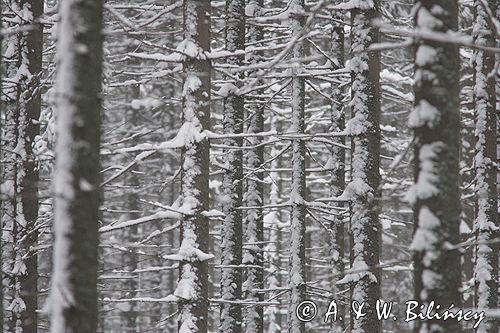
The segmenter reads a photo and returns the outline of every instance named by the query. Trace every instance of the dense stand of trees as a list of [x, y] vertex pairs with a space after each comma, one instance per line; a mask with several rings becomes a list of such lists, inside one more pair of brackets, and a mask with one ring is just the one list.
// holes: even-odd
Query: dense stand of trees
[[[498, 332], [499, 210], [500, 1], [496, 0], [345, 1], [263, 0], [183, 0], [162, 2], [153, 0], [2, 0], [1, 117], [1, 225], [2, 309], [0, 317], [2, 332], [178, 332], [182, 333], [343, 332]], [[432, 318], [405, 322], [405, 302], [417, 299], [423, 312], [438, 303], [443, 310], [466, 308], [486, 312], [487, 318], [473, 329], [475, 322]], [[388, 320], [378, 319], [377, 300], [396, 302]], [[300, 307], [303, 300], [314, 300], [319, 312], [313, 321], [302, 320], [312, 309]], [[336, 301], [336, 315], [323, 322], [332, 300]], [[354, 317], [351, 303], [361, 306], [365, 316]]]

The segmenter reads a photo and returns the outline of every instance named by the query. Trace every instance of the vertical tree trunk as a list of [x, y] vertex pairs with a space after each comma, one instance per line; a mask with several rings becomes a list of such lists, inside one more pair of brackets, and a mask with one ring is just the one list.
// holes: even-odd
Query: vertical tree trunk
[[204, 54], [210, 50], [210, 1], [184, 0], [183, 4], [184, 26], [184, 40], [180, 49], [187, 54], [183, 64], [185, 78], [183, 92], [183, 123], [181, 131], [185, 130], [184, 145], [182, 150], [181, 183], [181, 209], [186, 212], [182, 219], [180, 233], [181, 243], [179, 251], [180, 262], [179, 267], [179, 280], [177, 288], [174, 294], [178, 297], [178, 326], [179, 332], [207, 333], [208, 301], [208, 265], [207, 260], [212, 257], [207, 255], [208, 245], [209, 223], [208, 218], [202, 214], [208, 208], [209, 144], [208, 139], [202, 135], [202, 131], [209, 128], [210, 110], [210, 62]]
[[[243, 155], [241, 149], [230, 149], [224, 151], [225, 159], [222, 190], [223, 194], [222, 209], [225, 215], [221, 230], [221, 297], [223, 301], [237, 302], [241, 300], [242, 276], [241, 268], [242, 258], [242, 213], [240, 209], [242, 201]], [[230, 52], [241, 51], [245, 49], [245, 0], [227, 0], [226, 5], [226, 25], [225, 30], [226, 50]], [[238, 89], [242, 82], [225, 83], [228, 87], [228, 94], [224, 101], [223, 124], [225, 134], [239, 134], [243, 133], [244, 100]], [[233, 303], [221, 303], [220, 312], [220, 333], [241, 333], [242, 312], [241, 304]], [[224, 145], [236, 148], [242, 146], [243, 141], [241, 137], [224, 138]], [[228, 63], [235, 66], [241, 66], [244, 59], [243, 55], [228, 57]], [[237, 78], [242, 79], [241, 73]]]
[[[269, 242], [266, 249], [267, 255], [267, 261], [269, 265], [267, 271], [267, 287], [272, 290], [282, 287], [281, 270], [281, 246], [282, 238], [281, 225], [282, 221], [280, 211], [270, 211], [264, 218], [264, 224], [269, 230], [269, 234], [268, 238]], [[280, 307], [274, 305], [267, 309], [266, 333], [279, 333], [282, 329], [282, 317]], [[277, 172], [271, 171], [268, 176], [273, 180], [270, 187], [269, 196], [269, 205], [276, 205], [280, 203], [281, 186], [282, 182]], [[276, 132], [281, 132], [281, 127], [275, 114], [270, 114], [270, 130]], [[279, 169], [281, 160], [278, 158], [271, 161], [270, 166], [271, 170]], [[276, 146], [272, 146], [270, 156], [275, 156], [279, 153]]]
[[[139, 188], [139, 179], [133, 171], [127, 175], [126, 184], [129, 188], [126, 197], [126, 210], [131, 211], [126, 214], [128, 220], [133, 220], [140, 217], [140, 205], [138, 192]], [[124, 331], [133, 333], [140, 331], [139, 322], [139, 302], [130, 301], [128, 311], [122, 311], [122, 320], [124, 327]], [[129, 247], [122, 257], [122, 268], [127, 272], [132, 272], [138, 268], [139, 256], [135, 247]], [[125, 298], [136, 298], [139, 285], [139, 276], [132, 273], [128, 273], [129, 277], [124, 281], [123, 285], [125, 294]], [[136, 244], [140, 239], [139, 231], [137, 224], [124, 229], [122, 233], [123, 237], [123, 241], [127, 244]], [[142, 111], [129, 108], [127, 112], [128, 125], [130, 126], [130, 132], [127, 133], [127, 136], [133, 135], [138, 125], [138, 114]], [[129, 96], [131, 100], [140, 98], [140, 85], [133, 85], [130, 89]], [[139, 144], [136, 137], [131, 142], [132, 145]]]
[[[4, 195], [3, 190], [0, 185], [0, 216], [2, 217], [0, 220], [0, 270], [4, 272], [3, 246], [4, 242], [3, 240], [4, 234], [3, 228], [4, 224], [3, 217], [4, 212], [3, 207]], [[4, 291], [3, 272], [0, 276], [0, 299], [3, 301], [0, 301], [0, 327], [4, 332]], [[1, 133], [3, 133], [3, 128], [2, 117], [0, 117], [0, 160], [5, 161], [2, 147], [3, 143], [1, 139]], [[2, 81], [3, 75], [3, 64], [2, 57], [0, 57], [0, 95], [4, 94], [3, 93]], [[3, 163], [0, 163], [0, 184], [3, 185], [5, 180], [3, 171], [4, 171]], [[3, 54], [3, 35], [0, 34], [0, 54]], [[0, 21], [1, 23], [3, 18], [2, 15], [2, 3], [0, 0]], [[0, 100], [0, 107], [3, 107], [3, 105]]]
[[[339, 289], [336, 283], [344, 272], [345, 231], [342, 217], [331, 215], [332, 220], [330, 226], [331, 233], [329, 237], [329, 248], [332, 271], [331, 290], [335, 299], [339, 299]], [[331, 64], [333, 71], [344, 67], [344, 34], [343, 15], [337, 11], [332, 16], [331, 57], [336, 63]], [[331, 182], [331, 197], [339, 197], [345, 189], [345, 153], [344, 148], [333, 146], [331, 160], [331, 164], [334, 169], [332, 173]], [[342, 89], [339, 84], [332, 83], [331, 125], [330, 132], [339, 132], [345, 129], [345, 116], [343, 108], [343, 102], [344, 94]], [[332, 322], [330, 333], [342, 333], [345, 329], [345, 320], [337, 320]], [[342, 302], [338, 302], [338, 317], [346, 318], [345, 311], [345, 307]], [[345, 145], [345, 137], [341, 136], [332, 139], [335, 143]]]
[[380, 322], [376, 316], [375, 303], [380, 297], [380, 272], [378, 268], [380, 253], [380, 227], [378, 215], [378, 190], [380, 179], [379, 171], [380, 161], [380, 130], [379, 126], [380, 108], [380, 86], [379, 82], [380, 62], [378, 52], [367, 52], [369, 45], [378, 42], [378, 30], [372, 26], [372, 21], [377, 15], [378, 5], [377, 1], [370, 2], [365, 5], [351, 9], [351, 58], [350, 65], [352, 80], [351, 96], [352, 118], [347, 126], [347, 130], [352, 136], [352, 153], [351, 157], [352, 179], [346, 190], [352, 194], [351, 239], [351, 269], [356, 272], [348, 277], [351, 283], [351, 296], [353, 301], [365, 302], [366, 316], [355, 321], [351, 315], [351, 325], [354, 332], [376, 333], [381, 331]]
[[24, 25], [34, 25], [35, 29], [9, 36], [9, 46], [4, 55], [7, 59], [7, 74], [10, 82], [6, 90], [6, 148], [2, 159], [7, 161], [3, 177], [7, 181], [9, 198], [4, 202], [2, 220], [10, 244], [5, 244], [9, 249], [5, 252], [9, 257], [4, 259], [7, 277], [4, 281], [6, 289], [6, 298], [9, 303], [6, 309], [8, 319], [5, 323], [5, 331], [10, 332], [37, 332], [37, 300], [38, 288], [37, 255], [34, 248], [38, 240], [36, 225], [38, 214], [38, 172], [33, 151], [33, 144], [39, 132], [38, 122], [41, 106], [40, 79], [42, 68], [42, 26], [37, 22], [43, 11], [43, 1], [13, 0], [9, 2], [7, 15], [11, 17], [11, 21], [14, 29]]
[[57, 106], [56, 127], [57, 131], [56, 146], [56, 160], [54, 177], [55, 197], [54, 234], [54, 269], [52, 279], [50, 300], [51, 326], [51, 333], [95, 333], [97, 322], [97, 276], [98, 228], [100, 196], [100, 167], [99, 163], [102, 56], [102, 2], [98, 0], [63, 0], [61, 3], [58, 42], [58, 72], [56, 80]]
[[[415, 138], [415, 184], [412, 188], [409, 197], [414, 203], [415, 230], [411, 247], [414, 251], [415, 279], [415, 299], [427, 306], [431, 300], [445, 309], [451, 305], [460, 306], [462, 301], [460, 293], [461, 279], [460, 254], [458, 250], [450, 250], [445, 247], [459, 243], [460, 207], [458, 159], [459, 155], [459, 131], [460, 127], [459, 104], [459, 63], [458, 46], [421, 39], [416, 49], [414, 86], [415, 96], [415, 107], [410, 115], [409, 124], [414, 130]], [[458, 3], [454, 0], [421, 0], [415, 17], [417, 31], [445, 33], [458, 30]], [[416, 322], [416, 332], [461, 332], [460, 324], [456, 321], [425, 320]]]
[[[243, 263], [250, 266], [246, 269], [247, 274], [244, 285], [245, 299], [256, 302], [264, 300], [264, 294], [255, 290], [264, 288], [264, 248], [263, 209], [255, 208], [246, 210], [245, 233], [246, 252], [243, 258]], [[248, 137], [248, 146], [259, 146], [248, 151], [246, 159], [250, 172], [254, 172], [247, 180], [247, 187], [245, 195], [245, 206], [250, 207], [258, 207], [263, 205], [264, 199], [264, 173], [259, 170], [264, 162], [264, 147], [259, 145], [264, 141], [260, 137]], [[245, 315], [245, 330], [249, 333], [263, 333], [264, 325], [264, 312], [262, 306], [253, 306], [247, 308]], [[247, 133], [259, 133], [264, 131], [264, 105], [258, 100], [256, 104], [248, 106], [249, 111], [247, 118], [249, 123]], [[264, 31], [254, 24], [248, 27], [248, 41], [255, 44], [264, 38]], [[251, 17], [256, 17], [260, 16], [264, 0], [250, 0], [247, 7]], [[249, 63], [258, 64], [261, 60], [262, 52], [257, 52], [249, 57]], [[258, 90], [255, 94], [260, 95], [264, 91]], [[262, 80], [256, 78], [258, 86]]]
[[[305, 196], [306, 190], [305, 157], [305, 142], [301, 139], [293, 139], [292, 144], [292, 181], [290, 197], [292, 205], [290, 217], [290, 236], [291, 240], [290, 247], [289, 279], [290, 297], [288, 312], [288, 333], [305, 333], [305, 323], [299, 320], [295, 313], [298, 305], [305, 299], [306, 287], [305, 264], [305, 240], [306, 218]], [[301, 72], [300, 60], [304, 54], [304, 46], [302, 42], [296, 42], [291, 53], [294, 60], [292, 71], [291, 121], [289, 133], [296, 134], [304, 133], [305, 82], [303, 76], [298, 76]], [[306, 17], [304, 0], [292, 0], [289, 5], [289, 10], [291, 17], [292, 38], [301, 36]]]
[[[475, 295], [475, 306], [481, 311], [487, 309], [495, 309], [498, 305], [498, 244], [494, 241], [499, 237], [498, 228], [496, 171], [497, 153], [496, 141], [497, 131], [495, 81], [495, 54], [478, 50], [474, 50], [474, 57], [474, 93], [476, 153], [474, 158], [475, 172], [475, 189], [477, 204], [476, 217], [474, 225], [474, 232], [476, 239], [476, 257], [474, 269]], [[486, 2], [475, 0], [474, 4], [475, 8], [475, 23], [473, 31], [475, 43], [480, 45], [494, 47], [496, 43], [495, 33], [490, 25], [487, 10], [495, 11], [495, 7], [485, 8]], [[498, 321], [491, 320], [478, 327], [477, 332], [498, 332]]]

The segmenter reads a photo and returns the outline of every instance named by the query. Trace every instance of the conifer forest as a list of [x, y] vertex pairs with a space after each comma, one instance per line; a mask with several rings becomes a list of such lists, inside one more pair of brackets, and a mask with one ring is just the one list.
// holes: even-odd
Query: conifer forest
[[500, 203], [500, 0], [1, 0], [0, 120], [1, 284], [0, 333], [500, 333]]

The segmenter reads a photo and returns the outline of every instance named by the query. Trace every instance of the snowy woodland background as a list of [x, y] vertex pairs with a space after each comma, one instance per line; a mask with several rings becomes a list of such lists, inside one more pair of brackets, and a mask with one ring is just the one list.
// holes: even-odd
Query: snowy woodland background
[[[500, 0], [349, 0], [175, 0], [2, 0], [1, 214], [2, 232], [3, 332], [28, 333], [219, 332], [223, 333], [324, 332], [461, 332], [471, 332], [471, 323], [445, 321], [404, 322], [404, 303], [412, 299], [481, 310], [498, 317], [498, 183], [500, 72], [499, 68]], [[306, 324], [297, 319], [294, 308], [305, 299], [318, 303], [318, 318]], [[393, 312], [400, 320], [376, 320], [374, 305], [377, 299], [396, 302]], [[333, 298], [345, 320], [325, 323], [322, 318]], [[354, 321], [350, 315], [350, 301], [368, 302], [366, 316]], [[479, 326], [478, 332], [498, 332], [498, 322], [489, 319]]]

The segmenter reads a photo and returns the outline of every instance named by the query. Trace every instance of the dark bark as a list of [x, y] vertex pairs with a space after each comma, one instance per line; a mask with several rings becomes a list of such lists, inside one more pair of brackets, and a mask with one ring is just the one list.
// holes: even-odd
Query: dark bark
[[[463, 301], [460, 293], [461, 281], [460, 254], [458, 250], [446, 250], [446, 244], [450, 245], [459, 244], [460, 206], [459, 179], [458, 165], [460, 117], [459, 112], [459, 63], [458, 46], [426, 40], [419, 40], [416, 51], [415, 64], [415, 107], [410, 117], [410, 126], [413, 127], [416, 141], [414, 162], [416, 183], [413, 188], [415, 228], [413, 244], [415, 272], [415, 299], [424, 304], [434, 301], [444, 310], [452, 304], [459, 307]], [[415, 17], [417, 29], [423, 29], [444, 33], [458, 30], [458, 5], [456, 0], [442, 0], [436, 1], [422, 0]], [[460, 324], [456, 321], [425, 320], [416, 322], [415, 332], [461, 332]], [[441, 10], [437, 11], [432, 9], [440, 6]]]
[[[126, 198], [126, 209], [130, 212], [126, 215], [128, 220], [133, 220], [140, 217], [140, 204], [138, 191], [139, 189], [139, 179], [133, 169], [127, 176], [126, 180], [126, 184], [129, 188]], [[138, 319], [139, 315], [139, 306], [138, 302], [130, 301], [128, 310], [122, 312], [122, 320], [125, 332], [139, 332], [140, 330]], [[138, 268], [139, 256], [135, 247], [129, 247], [122, 257], [122, 264], [123, 270], [127, 272], [132, 272]], [[129, 273], [129, 276], [123, 284], [125, 294], [124, 298], [137, 298], [138, 280], [138, 276], [133, 273]], [[140, 241], [139, 229], [137, 225], [133, 225], [123, 231], [123, 241], [127, 244], [134, 244]], [[131, 127], [126, 136], [133, 135], [138, 124], [138, 114], [142, 110], [129, 109], [127, 113], [128, 122]], [[133, 85], [129, 94], [131, 100], [140, 98], [140, 89], [139, 85]], [[135, 137], [131, 142], [132, 146], [138, 144], [138, 141]]]
[[[242, 149], [229, 149], [224, 152], [225, 166], [223, 173], [223, 184], [222, 193], [224, 197], [222, 208], [225, 215], [221, 231], [221, 299], [234, 302], [241, 300], [242, 272], [240, 266], [242, 262], [242, 213], [240, 209], [242, 201], [243, 158]], [[233, 52], [245, 49], [245, 0], [227, 0], [226, 5], [226, 21], [225, 34], [227, 51]], [[223, 126], [225, 134], [243, 134], [244, 100], [243, 96], [239, 94], [237, 89], [241, 86], [243, 82], [231, 82], [228, 95], [224, 101]], [[236, 303], [221, 303], [220, 318], [220, 333], [241, 333], [242, 313], [241, 305]], [[239, 138], [227, 138], [223, 140], [224, 145], [234, 147], [241, 147], [244, 143], [240, 136]], [[244, 55], [228, 57], [228, 63], [237, 66], [242, 66]], [[235, 76], [241, 80], [242, 74]]]
[[352, 136], [352, 153], [351, 157], [352, 181], [347, 188], [348, 192], [354, 193], [352, 200], [352, 208], [350, 242], [351, 246], [351, 268], [355, 270], [367, 270], [359, 274], [355, 274], [351, 279], [351, 295], [352, 301], [365, 302], [366, 316], [355, 321], [351, 315], [351, 325], [356, 332], [376, 333], [381, 331], [380, 322], [376, 316], [375, 303], [380, 297], [381, 274], [378, 267], [380, 258], [381, 234], [378, 212], [380, 173], [380, 129], [379, 125], [380, 111], [380, 57], [378, 52], [367, 52], [369, 46], [379, 40], [378, 29], [372, 25], [372, 21], [378, 14], [378, 1], [374, 1], [373, 5], [368, 8], [354, 8], [351, 12], [351, 21], [352, 25], [351, 36], [352, 43], [351, 47], [352, 107], [352, 118], [347, 125], [347, 129]]
[[[208, 267], [207, 258], [201, 258], [199, 253], [193, 253], [195, 248], [206, 254], [208, 247], [209, 221], [202, 213], [208, 210], [209, 194], [208, 180], [209, 172], [209, 141], [205, 138], [198, 140], [193, 137], [185, 142], [182, 152], [181, 198], [183, 204], [191, 212], [183, 216], [180, 229], [181, 249], [186, 253], [181, 253], [178, 288], [175, 293], [179, 298], [178, 305], [179, 316], [178, 321], [179, 330], [189, 327], [192, 332], [203, 333], [207, 332], [208, 308]], [[209, 129], [210, 111], [210, 90], [211, 84], [210, 75], [211, 63], [201, 52], [210, 50], [210, 1], [184, 0], [183, 4], [184, 26], [184, 42], [197, 48], [197, 55], [186, 57], [183, 64], [185, 77], [184, 82], [183, 119], [184, 125], [190, 126], [191, 134], [200, 133], [205, 129]], [[188, 286], [195, 292], [190, 295], [185, 295], [179, 286]]]

